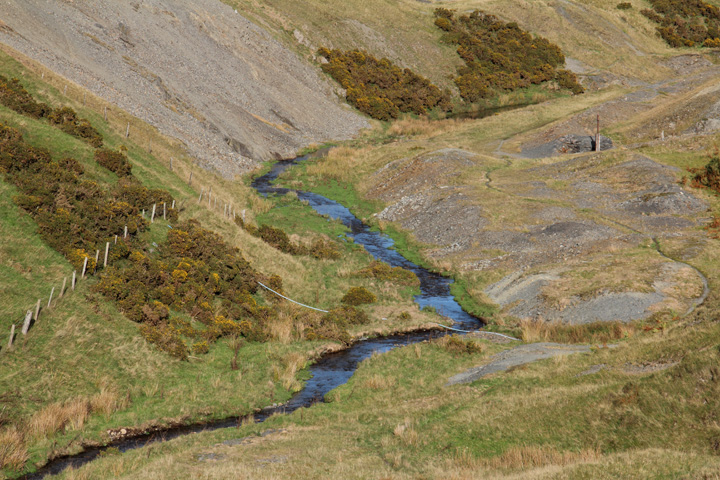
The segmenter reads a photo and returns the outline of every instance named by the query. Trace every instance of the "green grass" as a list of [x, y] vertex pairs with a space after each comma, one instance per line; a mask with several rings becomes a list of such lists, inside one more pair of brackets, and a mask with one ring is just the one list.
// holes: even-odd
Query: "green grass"
[[15, 187], [0, 180], [0, 213], [2, 232], [0, 236], [0, 313], [0, 347], [6, 347], [11, 324], [16, 324], [18, 331], [27, 309], [34, 309], [37, 299], [44, 299], [45, 305], [53, 286], [59, 294], [63, 277], [71, 275], [72, 269], [62, 256], [46, 245], [36, 234], [37, 226], [32, 217], [19, 209], [12, 201], [12, 196], [18, 193]]
[[[715, 374], [720, 326], [713, 320], [718, 306], [717, 297], [694, 317], [692, 329], [677, 323], [665, 334], [643, 334], [625, 341], [616, 348], [594, 348], [589, 352], [525, 365], [478, 380], [470, 385], [445, 386], [447, 378], [472, 366], [486, 363], [490, 356], [509, 347], [483, 342], [483, 354], [454, 354], [436, 342], [400, 348], [364, 361], [349, 382], [326, 395], [327, 403], [269, 419], [266, 423], [193, 436], [91, 464], [77, 472], [91, 477], [108, 478], [106, 471], [116, 467], [124, 478], [156, 476], [162, 478], [203, 473], [213, 478], [250, 478], [261, 474], [277, 477], [291, 474], [300, 478], [494, 478], [509, 474], [521, 479], [552, 478], [658, 478], [702, 478], [703, 472], [712, 475], [720, 465], [714, 450], [718, 433], [712, 417], [720, 404], [720, 382]], [[630, 372], [629, 366], [658, 365], [666, 368], [639, 374]], [[219, 442], [250, 436], [246, 445], [227, 448]], [[511, 454], [520, 451], [536, 452], [532, 462], [523, 463]], [[195, 461], [200, 453], [220, 454], [214, 462]], [[598, 374], [578, 375], [594, 365], [606, 366]], [[261, 439], [253, 436], [269, 429], [286, 429]], [[285, 459], [266, 464], [268, 458]], [[556, 459], [562, 452], [567, 460]]]

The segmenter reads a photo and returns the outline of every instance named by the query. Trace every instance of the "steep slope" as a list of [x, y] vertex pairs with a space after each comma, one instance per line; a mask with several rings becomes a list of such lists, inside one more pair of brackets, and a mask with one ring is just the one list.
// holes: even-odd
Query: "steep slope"
[[3, 7], [0, 40], [143, 119], [186, 144], [191, 155], [229, 176], [251, 168], [256, 161], [291, 156], [300, 148], [310, 143], [350, 137], [367, 124], [362, 118], [338, 103], [329, 84], [267, 33], [216, 0], [182, 1], [153, 0], [138, 2], [115, 2], [107, 0], [93, 3], [30, 0], [26, 2], [13, 2]]

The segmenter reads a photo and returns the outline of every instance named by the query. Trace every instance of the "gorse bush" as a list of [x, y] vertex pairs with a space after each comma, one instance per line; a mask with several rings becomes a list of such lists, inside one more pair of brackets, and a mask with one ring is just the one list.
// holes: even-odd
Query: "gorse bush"
[[127, 176], [131, 174], [132, 166], [128, 159], [122, 152], [109, 150], [110, 149], [97, 149], [94, 155], [95, 161], [100, 165], [120, 176]]
[[720, 46], [720, 9], [701, 0], [648, 0], [653, 9], [643, 9], [640, 13], [660, 25], [657, 29], [658, 34], [672, 47], [690, 47], [695, 46], [716, 47]]
[[69, 107], [64, 107], [52, 112], [48, 117], [51, 124], [59, 127], [63, 132], [86, 141], [91, 145], [95, 147], [101, 147], [103, 143], [103, 139], [100, 133], [86, 119], [78, 118], [76, 112]]
[[345, 88], [348, 102], [367, 115], [380, 120], [390, 120], [398, 117], [400, 113], [411, 113], [422, 115], [431, 109], [437, 108], [447, 112], [450, 108], [450, 95], [448, 91], [442, 91], [427, 79], [406, 68], [402, 69], [386, 58], [378, 59], [363, 50], [344, 51], [321, 48], [317, 53], [328, 61], [322, 65], [323, 71], [329, 74]]
[[399, 267], [392, 267], [386, 263], [374, 259], [367, 268], [361, 269], [358, 273], [359, 276], [370, 278], [375, 278], [381, 280], [390, 281], [404, 285], [419, 285], [419, 280], [413, 272]]
[[316, 238], [309, 247], [291, 242], [289, 237], [285, 231], [280, 228], [267, 225], [262, 225], [257, 228], [250, 224], [243, 222], [241, 218], [237, 216], [235, 223], [252, 235], [260, 238], [268, 244], [281, 251], [293, 255], [309, 255], [317, 259], [328, 259], [335, 260], [341, 258], [341, 252], [336, 242], [323, 238]]
[[[177, 209], [166, 208], [167, 220], [173, 223], [164, 242], [150, 244], [143, 232], [150, 226], [140, 211], [174, 202], [172, 197], [166, 190], [146, 188], [132, 174], [131, 165], [123, 153], [102, 149], [96, 150], [95, 159], [98, 164], [118, 174], [119, 178], [115, 184], [101, 185], [86, 178], [84, 169], [78, 161], [67, 157], [56, 161], [48, 150], [28, 145], [18, 130], [0, 124], [0, 174], [19, 191], [13, 201], [35, 219], [40, 236], [79, 270], [85, 264], [90, 272], [97, 270], [95, 255], [110, 241], [109, 266], [101, 272], [99, 282], [92, 288], [112, 301], [127, 318], [141, 324], [140, 332], [147, 341], [180, 360], [186, 360], [190, 353], [199, 354], [207, 352], [211, 344], [223, 336], [261, 342], [271, 339], [270, 324], [278, 316], [277, 305], [265, 306], [257, 302], [258, 280], [282, 292], [282, 279], [278, 276], [264, 277], [250, 266], [238, 249], [229, 245], [216, 233], [204, 228], [195, 220], [178, 223]], [[341, 313], [325, 318], [316, 313], [306, 314], [302, 321], [317, 328], [316, 338], [331, 338], [348, 343], [350, 337], [343, 326], [362, 322], [367, 318], [364, 313], [345, 308]], [[321, 238], [309, 248], [291, 244], [284, 231], [264, 225], [254, 233], [280, 249], [324, 258], [340, 256], [336, 246]], [[63, 110], [51, 114], [59, 125], [79, 125], [73, 111]], [[128, 238], [122, 238], [126, 226], [129, 234]], [[32, 97], [23, 101], [30, 106]]]
[[103, 140], [102, 135], [86, 119], [78, 118], [76, 113], [71, 107], [62, 107], [56, 110], [44, 103], [37, 102], [16, 78], [9, 80], [0, 74], [0, 103], [18, 113], [34, 118], [48, 118], [51, 124], [56, 126], [66, 133], [86, 141], [96, 148], [102, 146]]
[[9, 80], [0, 74], [0, 103], [5, 106], [18, 113], [29, 116], [33, 118], [40, 118], [48, 116], [52, 112], [52, 108], [48, 104], [36, 102], [20, 83], [18, 79], [14, 78]]
[[560, 86], [578, 94], [584, 91], [573, 73], [559, 68], [566, 61], [559, 47], [541, 37], [533, 36], [521, 29], [517, 23], [505, 23], [494, 16], [477, 10], [468, 15], [456, 16], [454, 11], [438, 7], [434, 13], [436, 26], [445, 32], [443, 38], [446, 42], [457, 45], [457, 52], [466, 65], [459, 69], [455, 82], [464, 100], [472, 103], [493, 97], [502, 92], [512, 91], [532, 85], [557, 80]]
[[[110, 192], [103, 189], [97, 184], [82, 177], [82, 168], [76, 160], [65, 158], [57, 162], [53, 161], [49, 151], [28, 145], [17, 130], [0, 124], [0, 172], [4, 173], [6, 180], [18, 187], [19, 193], [13, 200], [35, 218], [42, 238], [52, 247], [63, 254], [77, 267], [82, 267], [83, 259], [102, 247], [115, 235], [122, 234], [126, 224], [132, 234], [146, 227], [146, 223], [139, 214], [139, 205], [115, 199]], [[113, 249], [113, 255], [127, 251], [123, 242]]]
[[375, 295], [364, 287], [351, 287], [343, 297], [341, 300], [341, 302], [347, 305], [355, 306], [365, 304], [373, 303], [378, 299]]

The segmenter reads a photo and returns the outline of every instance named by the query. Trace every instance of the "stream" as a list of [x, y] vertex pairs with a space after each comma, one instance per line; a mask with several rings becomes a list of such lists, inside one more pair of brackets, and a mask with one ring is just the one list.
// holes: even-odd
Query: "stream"
[[[419, 266], [405, 258], [392, 248], [394, 241], [385, 234], [372, 230], [358, 219], [345, 207], [336, 202], [314, 193], [277, 187], [271, 184], [283, 171], [313, 156], [309, 155], [277, 162], [268, 173], [255, 179], [251, 185], [262, 195], [283, 195], [291, 191], [295, 192], [301, 201], [305, 201], [318, 213], [340, 221], [350, 229], [348, 236], [361, 245], [374, 257], [395, 267], [400, 267], [413, 271], [420, 280], [420, 294], [414, 297], [420, 308], [430, 306], [443, 316], [451, 318], [458, 329], [468, 331], [480, 329], [484, 325], [480, 320], [463, 311], [450, 292], [452, 280]], [[447, 333], [432, 330], [360, 340], [345, 350], [325, 355], [309, 367], [312, 378], [306, 382], [305, 387], [284, 404], [265, 408], [253, 415], [255, 422], [259, 423], [276, 413], [289, 413], [322, 401], [325, 394], [348, 381], [361, 361], [376, 353], [386, 352], [396, 347], [424, 341]], [[108, 448], [115, 448], [122, 452], [145, 446], [151, 443], [170, 440], [188, 434], [237, 426], [244, 418], [233, 417], [209, 423], [176, 427], [131, 438], [118, 440], [101, 447], [88, 447], [79, 454], [56, 458], [34, 473], [20, 478], [39, 479], [51, 474], [56, 474], [71, 466], [76, 468], [93, 460]]]

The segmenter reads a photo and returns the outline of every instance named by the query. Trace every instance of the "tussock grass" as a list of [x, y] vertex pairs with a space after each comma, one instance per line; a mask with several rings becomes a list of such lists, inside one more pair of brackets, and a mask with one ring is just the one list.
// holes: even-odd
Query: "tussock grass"
[[12, 471], [21, 470], [29, 458], [23, 433], [15, 426], [0, 429], [0, 469], [8, 469]]
[[574, 325], [562, 323], [561, 321], [545, 321], [541, 319], [524, 319], [519, 322], [522, 340], [529, 343], [538, 342], [581, 343], [607, 343], [630, 337], [638, 331], [634, 325], [620, 322], [596, 322]]
[[529, 447], [512, 447], [499, 456], [487, 460], [481, 463], [490, 468], [496, 469], [525, 470], [550, 465], [555, 465], [562, 466], [577, 463], [587, 463], [600, 461], [602, 457], [600, 451], [588, 449], [578, 452], [566, 451], [562, 452], [552, 447], [539, 447], [535, 446]]

